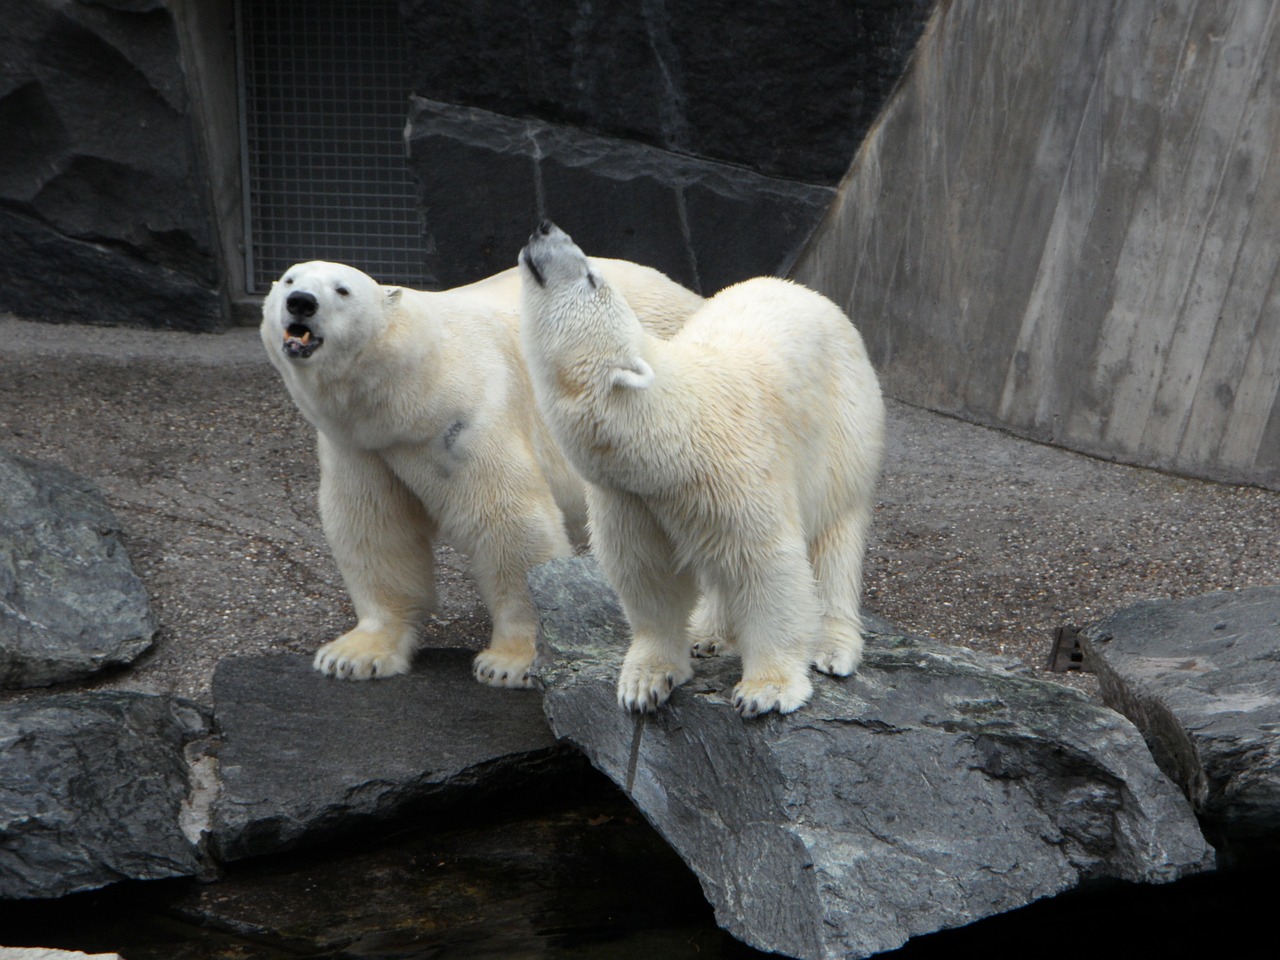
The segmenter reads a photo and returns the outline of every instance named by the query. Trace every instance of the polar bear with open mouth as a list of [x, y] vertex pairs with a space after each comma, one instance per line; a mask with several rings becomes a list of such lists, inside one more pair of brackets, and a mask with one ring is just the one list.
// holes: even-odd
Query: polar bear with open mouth
[[[519, 275], [515, 268], [471, 285], [435, 293], [384, 285], [348, 265], [316, 261], [290, 267], [266, 296], [260, 330], [265, 349], [301, 413], [317, 430], [320, 471], [320, 511], [324, 531], [359, 618], [353, 629], [321, 647], [313, 663], [325, 674], [358, 680], [407, 672], [421, 622], [435, 607], [433, 542], [443, 538], [469, 557], [471, 573], [492, 618], [491, 644], [475, 658], [474, 673], [481, 682], [502, 687], [529, 687], [537, 624], [525, 577], [531, 566], [572, 553], [571, 541], [582, 539], [586, 513], [582, 481], [565, 461], [539, 417], [518, 342]], [[668, 336], [704, 301], [655, 270], [625, 261], [598, 260], [594, 268], [624, 289], [655, 334]]]
[[816, 292], [783, 280], [763, 277], [734, 285], [714, 296], [666, 342], [646, 333], [628, 296], [556, 226], [544, 221], [519, 255], [523, 279], [521, 334], [537, 401], [550, 431], [587, 483], [592, 548], [621, 600], [634, 637], [621, 668], [617, 698], [626, 709], [652, 712], [692, 675], [690, 647], [729, 646], [741, 653], [743, 674], [733, 699], [743, 716], [795, 711], [812, 696], [809, 667], [841, 677], [855, 671], [862, 654], [860, 603], [862, 567], [882, 454], [884, 408], [878, 381], [858, 332], [839, 308]]

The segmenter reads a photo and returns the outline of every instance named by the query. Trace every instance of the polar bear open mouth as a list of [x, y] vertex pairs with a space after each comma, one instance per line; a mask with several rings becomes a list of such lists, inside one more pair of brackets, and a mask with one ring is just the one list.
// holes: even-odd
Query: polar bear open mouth
[[283, 350], [291, 359], [304, 359], [308, 357], [324, 343], [323, 338], [315, 335], [310, 327], [304, 323], [294, 322], [287, 325], [284, 331]]

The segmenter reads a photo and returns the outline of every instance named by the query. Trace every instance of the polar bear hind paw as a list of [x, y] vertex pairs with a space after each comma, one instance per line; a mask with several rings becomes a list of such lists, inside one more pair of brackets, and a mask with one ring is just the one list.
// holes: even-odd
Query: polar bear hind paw
[[813, 666], [822, 673], [839, 677], [849, 676], [855, 672], [862, 660], [864, 643], [859, 629], [851, 624], [827, 622], [824, 626], [824, 636], [815, 649], [812, 661]]
[[321, 647], [313, 659], [313, 667], [325, 675], [341, 679], [365, 680], [383, 678], [408, 672], [410, 668], [409, 657], [395, 645], [389, 644], [384, 635], [360, 630], [354, 630]]
[[790, 713], [805, 705], [812, 695], [813, 686], [806, 676], [788, 679], [771, 677], [762, 679], [744, 679], [734, 687], [733, 705], [744, 718], [751, 718], [775, 711], [781, 714]]
[[692, 665], [687, 661], [681, 663], [659, 660], [628, 660], [624, 661], [620, 675], [617, 690], [618, 704], [628, 711], [640, 713], [653, 713], [668, 700], [676, 687], [690, 679], [693, 674]]
[[691, 647], [692, 656], [699, 658], [708, 658], [731, 654], [735, 651], [731, 641], [725, 639], [713, 637], [695, 638]]
[[528, 654], [512, 654], [491, 649], [487, 649], [478, 653], [473, 662], [473, 674], [478, 681], [489, 686], [512, 689], [530, 689], [534, 684], [531, 674], [533, 657]]

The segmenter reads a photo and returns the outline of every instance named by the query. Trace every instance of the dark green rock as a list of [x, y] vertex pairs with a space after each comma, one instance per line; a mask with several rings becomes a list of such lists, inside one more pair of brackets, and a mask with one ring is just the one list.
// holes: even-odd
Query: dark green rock
[[555, 652], [540, 669], [551, 728], [586, 752], [592, 763], [618, 783], [696, 872], [722, 926], [751, 945], [791, 956], [821, 958], [866, 956], [898, 946], [910, 937], [1007, 911], [1100, 877], [1160, 883], [1208, 868], [1214, 861], [1187, 802], [1156, 767], [1135, 728], [1122, 717], [1067, 688], [1017, 675], [1004, 662], [914, 636], [872, 635], [861, 672], [845, 681], [819, 677], [812, 702], [794, 714], [743, 722], [730, 703], [741, 666], [731, 659], [698, 662], [695, 676], [652, 718], [629, 715], [616, 704], [615, 683], [628, 635], [616, 602], [593, 560], [577, 558], [539, 567], [531, 577], [546, 641]]
[[40, 465], [0, 451], [0, 688], [32, 687], [85, 678], [107, 667], [128, 664], [151, 646], [156, 628], [145, 589], [133, 569], [121, 540], [119, 521], [90, 484], [59, 468]]
[[1081, 637], [1087, 660], [1098, 675], [1104, 700], [1140, 727], [1163, 771], [1182, 788], [1206, 824], [1206, 831], [1230, 860], [1267, 860], [1280, 852], [1280, 587], [1266, 586], [1236, 592], [1219, 592], [1181, 600], [1148, 601], [1126, 608], [1086, 628]]
[[195, 706], [172, 698], [125, 693], [54, 695], [35, 701], [0, 704], [0, 899], [48, 898], [101, 887], [120, 881], [194, 875], [201, 868], [196, 849], [182, 823], [191, 792], [185, 753], [188, 744], [208, 734], [207, 721]]

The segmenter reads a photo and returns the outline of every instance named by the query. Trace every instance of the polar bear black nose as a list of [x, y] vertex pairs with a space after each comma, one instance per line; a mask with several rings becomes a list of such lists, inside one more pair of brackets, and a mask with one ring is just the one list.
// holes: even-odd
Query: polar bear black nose
[[290, 315], [301, 317], [311, 317], [317, 312], [318, 302], [314, 295], [303, 291], [293, 291], [286, 299], [286, 308]]

